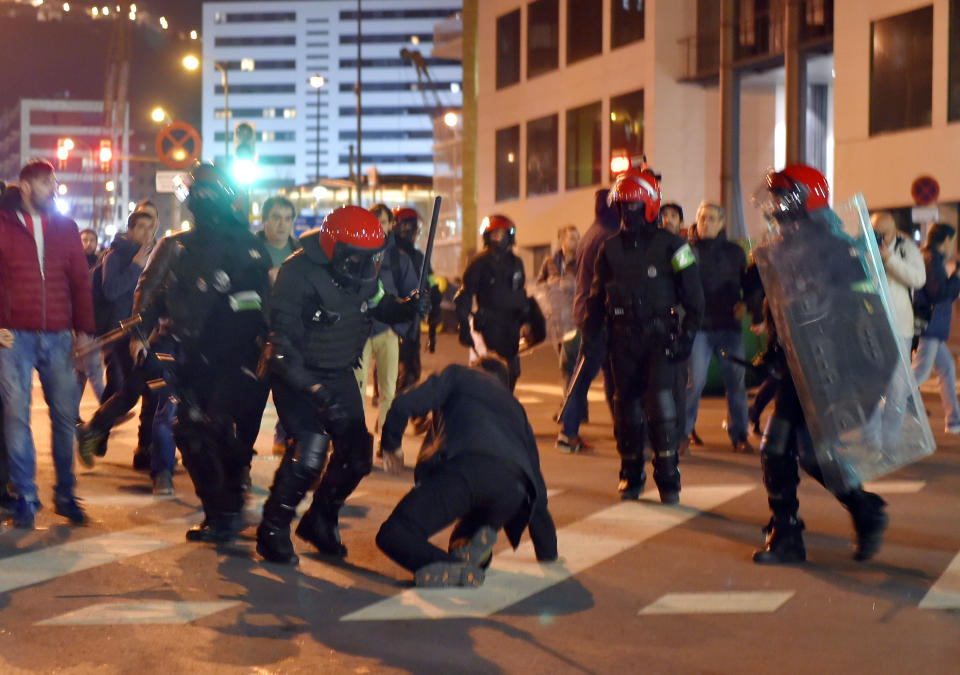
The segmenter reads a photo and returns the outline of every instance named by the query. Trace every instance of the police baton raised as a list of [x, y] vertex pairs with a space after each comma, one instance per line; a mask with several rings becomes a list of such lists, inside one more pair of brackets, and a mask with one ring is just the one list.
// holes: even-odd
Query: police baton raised
[[431, 219], [426, 248], [418, 279], [418, 290], [422, 291], [426, 288], [424, 284], [428, 276], [429, 265], [432, 254], [438, 221], [441, 202], [441, 197], [437, 196], [435, 199]]
[[570, 379], [569, 384], [563, 398], [559, 412], [557, 414], [557, 421], [562, 424], [563, 416], [567, 408], [572, 397], [572, 394], [582, 375], [585, 359], [584, 355], [581, 353], [578, 357], [576, 365]]
[[138, 328], [142, 321], [141, 315], [137, 314], [124, 320], [121, 320], [118, 327], [83, 345], [78, 347], [75, 351], [74, 358], [81, 359], [95, 351], [120, 340]]

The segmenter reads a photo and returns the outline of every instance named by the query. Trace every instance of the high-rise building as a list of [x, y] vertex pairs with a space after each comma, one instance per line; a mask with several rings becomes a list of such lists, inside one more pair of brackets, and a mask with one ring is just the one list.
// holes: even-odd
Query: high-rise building
[[[105, 238], [110, 238], [122, 227], [129, 210], [130, 188], [129, 151], [129, 133], [119, 136], [119, 147], [115, 147], [104, 127], [103, 102], [71, 99], [24, 99], [0, 117], [0, 180], [16, 181], [22, 165], [34, 158], [46, 159], [56, 166], [59, 185], [58, 208], [76, 221], [81, 228], [93, 227]], [[101, 161], [102, 147], [109, 147], [109, 161]], [[124, 120], [124, 129], [128, 129], [128, 109], [120, 116]], [[64, 157], [58, 158], [58, 148], [65, 144]]]
[[[205, 2], [203, 9], [203, 58], [202, 130], [205, 158], [219, 161], [236, 153], [235, 130], [252, 128], [258, 189], [271, 190], [312, 182], [317, 178], [351, 178], [357, 152], [361, 153], [360, 174], [431, 176], [433, 169], [433, 119], [448, 110], [461, 108], [461, 63], [430, 57], [435, 24], [460, 11], [460, 0], [303, 0], [264, 3], [238, 2]], [[357, 115], [358, 41], [362, 66], [360, 74], [362, 123], [358, 139]], [[310, 78], [320, 75], [324, 82], [319, 90], [312, 83]]]

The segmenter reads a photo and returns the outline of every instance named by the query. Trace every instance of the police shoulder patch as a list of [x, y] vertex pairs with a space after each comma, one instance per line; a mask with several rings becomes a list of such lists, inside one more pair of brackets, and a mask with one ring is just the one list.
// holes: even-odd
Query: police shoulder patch
[[675, 251], [671, 259], [671, 264], [674, 272], [679, 272], [688, 267], [696, 263], [696, 259], [688, 243], [685, 243]]
[[368, 306], [372, 308], [377, 306], [384, 296], [385, 292], [382, 281], [378, 281], [377, 289], [375, 293], [367, 302]]

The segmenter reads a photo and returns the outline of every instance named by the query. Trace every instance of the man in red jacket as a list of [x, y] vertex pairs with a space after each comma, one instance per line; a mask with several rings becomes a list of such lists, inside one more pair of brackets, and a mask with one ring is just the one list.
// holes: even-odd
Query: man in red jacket
[[0, 351], [0, 382], [11, 483], [18, 497], [14, 505], [14, 526], [31, 529], [40, 504], [35, 481], [36, 457], [30, 426], [31, 395], [33, 370], [37, 369], [51, 417], [53, 457], [56, 471], [55, 512], [80, 525], [87, 519], [74, 496], [73, 451], [74, 425], [78, 415], [77, 385], [72, 357], [75, 336], [94, 333], [91, 284], [77, 225], [54, 209], [56, 181], [52, 164], [43, 160], [32, 160], [20, 171], [19, 186], [8, 189], [0, 200], [0, 326], [14, 333], [14, 346]]

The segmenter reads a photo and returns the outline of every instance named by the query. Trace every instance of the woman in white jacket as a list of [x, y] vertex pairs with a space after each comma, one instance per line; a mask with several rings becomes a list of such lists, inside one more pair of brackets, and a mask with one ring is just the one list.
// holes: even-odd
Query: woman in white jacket
[[[872, 225], [879, 238], [880, 253], [882, 257], [890, 291], [890, 307], [903, 354], [909, 364], [912, 338], [914, 334], [914, 317], [912, 299], [913, 291], [923, 288], [926, 278], [926, 269], [921, 251], [911, 239], [898, 229], [893, 216], [887, 212], [877, 212], [872, 215]], [[902, 424], [907, 391], [890, 388], [882, 415], [882, 437], [885, 448], [896, 444]]]

